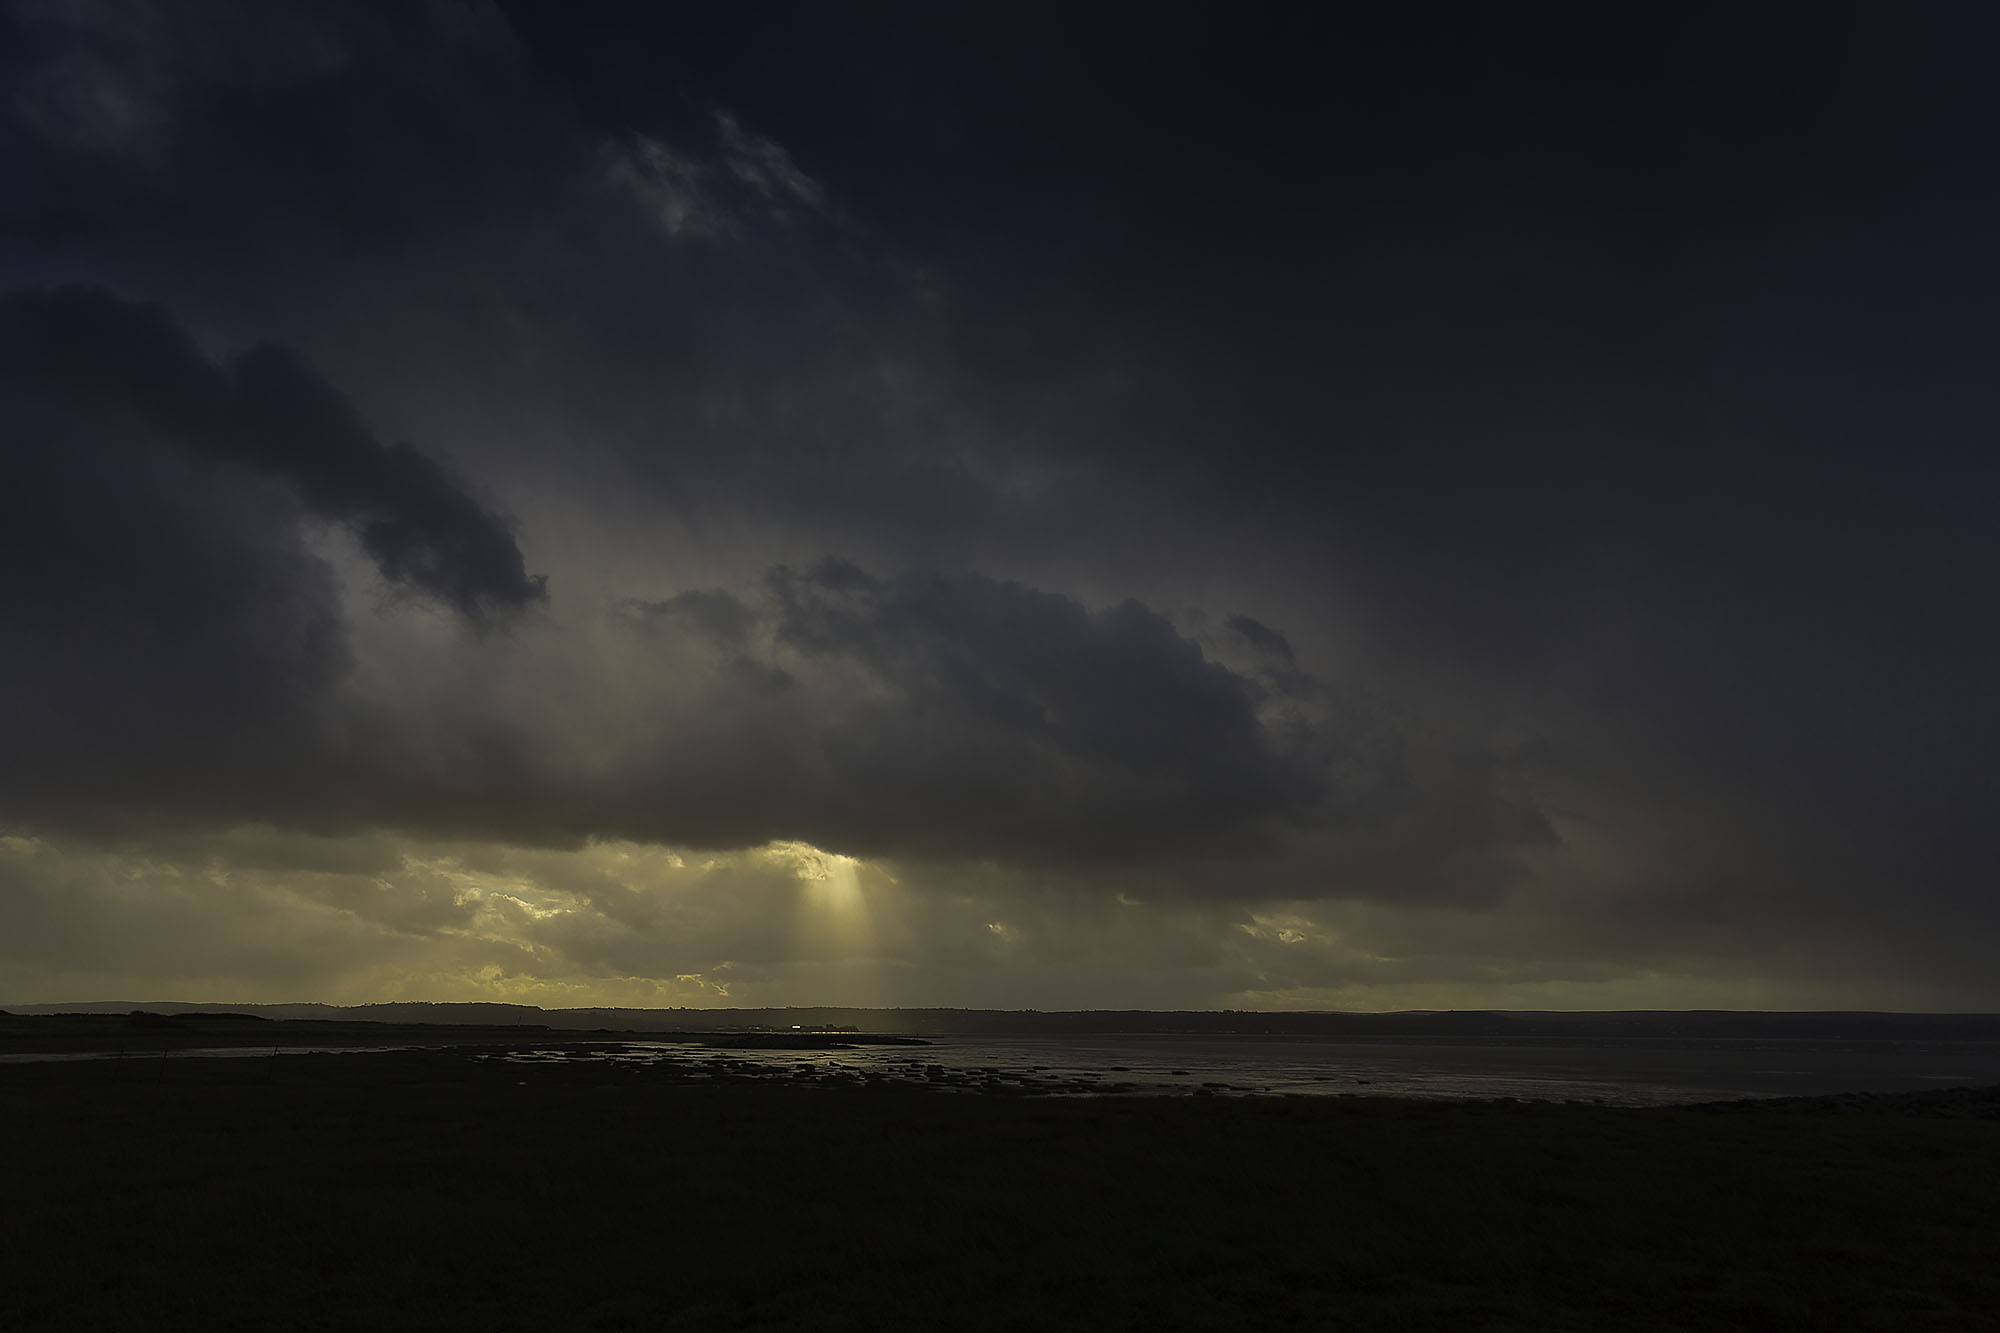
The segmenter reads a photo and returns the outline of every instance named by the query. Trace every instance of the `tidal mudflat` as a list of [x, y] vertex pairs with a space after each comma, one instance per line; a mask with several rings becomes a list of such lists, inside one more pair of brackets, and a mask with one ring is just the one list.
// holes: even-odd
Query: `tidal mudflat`
[[1882, 1093], [2000, 1084], [2000, 1043], [1829, 1039], [1623, 1041], [1531, 1040], [1330, 1040], [1322, 1037], [1124, 1033], [1009, 1035], [942, 1034], [915, 1041], [851, 1035], [811, 1037], [769, 1032], [742, 1036], [683, 1034], [672, 1039], [577, 1040], [575, 1034], [530, 1053], [496, 1053], [496, 1058], [661, 1064], [665, 1076], [703, 1077], [706, 1071], [726, 1070], [736, 1077], [823, 1078], [1042, 1094], [1365, 1095], [1472, 1100], [1520, 1099], [1630, 1106], [1674, 1106], [1709, 1101], [1857, 1092]]
[[771, 1328], [2000, 1329], [1999, 1125], [1991, 1092], [1698, 1110], [1370, 1098], [956, 1095], [836, 1070], [779, 1079], [725, 1053], [700, 1070], [670, 1063], [496, 1058], [492, 1048], [208, 1060], [67, 1062], [0, 1068], [0, 1113], [13, 1154], [0, 1221], [6, 1328], [643, 1329]]

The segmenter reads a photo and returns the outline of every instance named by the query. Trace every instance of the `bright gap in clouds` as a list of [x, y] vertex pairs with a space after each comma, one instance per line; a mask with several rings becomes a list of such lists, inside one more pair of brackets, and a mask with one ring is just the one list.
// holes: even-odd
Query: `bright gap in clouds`
[[865, 952], [871, 940], [867, 899], [861, 880], [862, 862], [857, 858], [823, 850], [801, 841], [781, 841], [769, 843], [757, 854], [763, 859], [788, 871], [803, 887], [796, 932], [800, 946], [820, 954], [844, 957]]

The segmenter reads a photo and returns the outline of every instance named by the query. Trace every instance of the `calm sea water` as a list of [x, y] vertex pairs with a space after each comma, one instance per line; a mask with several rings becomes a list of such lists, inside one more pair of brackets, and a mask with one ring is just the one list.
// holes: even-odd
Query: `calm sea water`
[[1356, 1094], [1440, 1098], [1517, 1098], [1596, 1101], [1616, 1105], [1658, 1105], [1739, 1098], [2000, 1084], [2000, 1043], [1777, 1040], [1632, 1041], [1627, 1043], [1331, 1040], [1313, 1037], [1107, 1035], [1063, 1037], [938, 1037], [925, 1047], [864, 1047], [835, 1051], [717, 1051], [695, 1054], [686, 1047], [638, 1043], [626, 1048], [628, 1058], [712, 1059], [782, 1073], [835, 1070], [910, 1075], [934, 1066], [958, 1074], [1034, 1075], [1039, 1082], [1192, 1091], [1206, 1083], [1228, 1083], [1233, 1090], [1316, 1095]]
[[[1063, 1094], [1093, 1091], [1193, 1092], [1203, 1088], [1249, 1093], [1592, 1101], [1612, 1105], [1661, 1105], [1755, 1097], [1920, 1090], [1962, 1085], [2000, 1085], [2000, 1042], [1808, 1039], [1636, 1039], [1623, 1042], [1366, 1039], [1290, 1036], [1109, 1035], [934, 1037], [924, 1046], [863, 1046], [838, 1050], [718, 1049], [645, 1039], [552, 1047], [519, 1058], [537, 1061], [602, 1060], [635, 1063], [670, 1061], [687, 1069], [792, 1078], [807, 1075], [860, 1075], [967, 1086], [995, 1077], [1012, 1086]], [[171, 1052], [172, 1058], [269, 1055], [271, 1048], [209, 1048]], [[0, 1056], [0, 1062], [97, 1057], [45, 1055]], [[286, 1054], [342, 1049], [285, 1047]]]

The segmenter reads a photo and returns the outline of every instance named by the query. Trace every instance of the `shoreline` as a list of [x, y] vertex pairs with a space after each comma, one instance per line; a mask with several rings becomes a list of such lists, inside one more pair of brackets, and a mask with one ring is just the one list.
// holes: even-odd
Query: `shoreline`
[[568, 1030], [418, 1029], [402, 1040], [385, 1040], [387, 1025], [369, 1024], [348, 1031], [315, 1033], [311, 1044], [287, 1042], [301, 1032], [228, 1034], [193, 1024], [135, 1034], [55, 1037], [24, 1051], [20, 1039], [0, 1041], [0, 1070], [55, 1064], [156, 1065], [161, 1063], [291, 1061], [310, 1056], [423, 1055], [439, 1059], [502, 1063], [524, 1069], [600, 1069], [657, 1086], [757, 1085], [795, 1087], [907, 1088], [927, 1092], [1013, 1097], [1235, 1098], [1600, 1107], [1609, 1110], [1686, 1110], [1707, 1113], [1879, 1114], [1952, 1119], [2000, 1119], [2000, 1084], [1967, 1084], [1899, 1091], [1860, 1090], [1622, 1103], [1574, 1096], [1493, 1095], [1377, 1088], [1368, 1080], [1342, 1079], [1338, 1085], [1304, 1091], [1174, 1069], [1174, 1080], [1120, 1066], [1091, 1071], [1055, 1072], [1044, 1066], [946, 1067], [915, 1049], [906, 1057], [866, 1066], [759, 1060], [758, 1055], [837, 1055], [872, 1049], [931, 1048], [937, 1043], [895, 1035], [843, 1033], [597, 1033]]

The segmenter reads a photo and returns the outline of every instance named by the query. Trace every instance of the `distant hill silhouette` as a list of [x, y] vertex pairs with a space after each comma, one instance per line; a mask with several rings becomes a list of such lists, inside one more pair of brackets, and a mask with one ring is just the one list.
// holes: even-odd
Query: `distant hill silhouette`
[[1387, 1013], [1115, 1010], [1057, 1011], [932, 1008], [872, 1009], [829, 1007], [711, 1009], [586, 1008], [549, 1010], [516, 1004], [395, 1002], [352, 1006], [300, 1003], [266, 1005], [109, 1001], [11, 1006], [9, 1012], [25, 1015], [65, 1013], [193, 1015], [388, 1023], [517, 1026], [542, 1025], [555, 1029], [650, 1031], [775, 1031], [840, 1028], [876, 1033], [920, 1035], [1203, 1034], [1344, 1036], [1362, 1038], [1515, 1040], [1743, 1039], [1804, 1038], [1874, 1040], [2000, 1040], [2000, 1014], [1935, 1014], [1847, 1011], [1408, 1011]]

